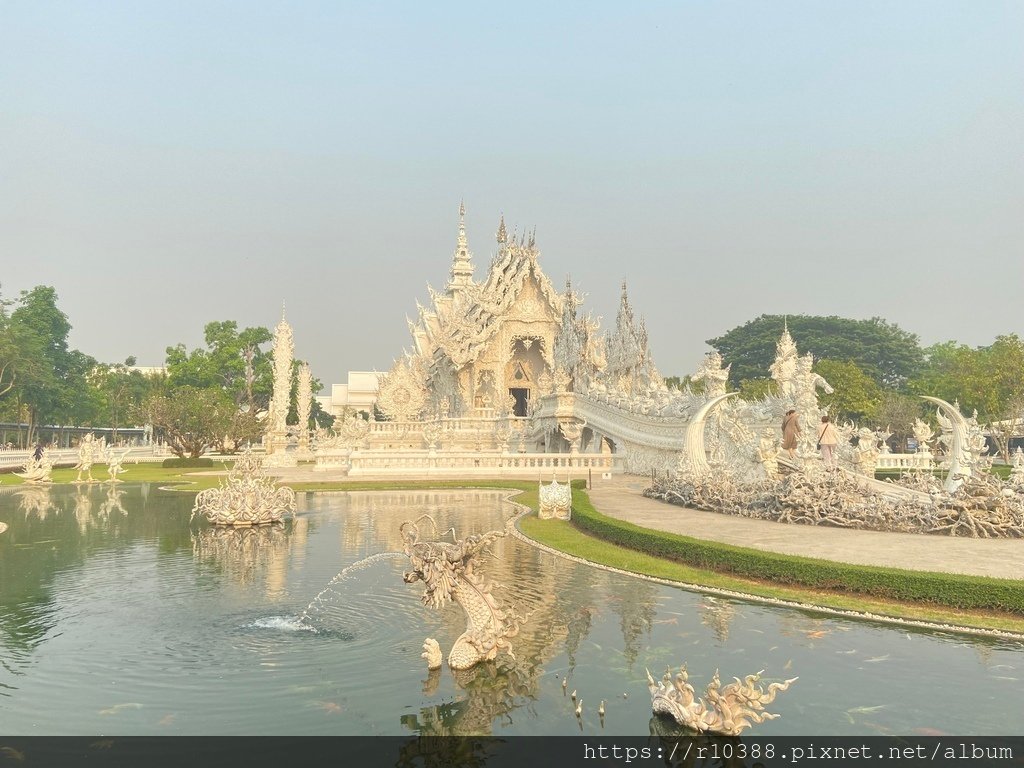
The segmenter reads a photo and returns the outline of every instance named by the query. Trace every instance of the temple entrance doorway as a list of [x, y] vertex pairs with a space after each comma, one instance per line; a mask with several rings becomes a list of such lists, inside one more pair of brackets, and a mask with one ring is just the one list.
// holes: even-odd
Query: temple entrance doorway
[[509, 388], [509, 395], [516, 400], [513, 409], [513, 415], [517, 417], [523, 417], [527, 416], [528, 410], [529, 392], [531, 391], [527, 388]]

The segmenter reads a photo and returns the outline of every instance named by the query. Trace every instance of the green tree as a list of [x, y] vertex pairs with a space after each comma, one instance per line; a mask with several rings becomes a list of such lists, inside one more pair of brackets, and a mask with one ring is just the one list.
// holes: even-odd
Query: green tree
[[814, 369], [828, 381], [835, 391], [830, 394], [820, 393], [818, 400], [820, 405], [830, 410], [837, 420], [851, 420], [862, 424], [873, 420], [882, 400], [882, 388], [856, 362], [824, 359], [815, 363]]
[[898, 452], [905, 452], [908, 438], [913, 435], [913, 430], [916, 419], [921, 418], [923, 401], [915, 396], [892, 391], [883, 391], [881, 401], [874, 415], [874, 426], [885, 429], [891, 432], [898, 446]]
[[123, 426], [145, 420], [142, 414], [142, 407], [145, 401], [158, 385], [157, 380], [143, 375], [140, 371], [131, 369], [135, 364], [135, 358], [130, 357], [123, 363], [97, 366], [90, 377], [90, 381], [96, 390], [99, 398], [98, 418], [101, 423], [112, 428], [112, 436], [115, 441], [118, 437], [118, 430]]
[[237, 406], [223, 390], [215, 387], [199, 388], [188, 385], [183, 385], [166, 394], [161, 393], [150, 395], [144, 407], [148, 422], [161, 431], [169, 447], [177, 456], [196, 458], [202, 455], [204, 451], [220, 442], [228, 431], [239, 412]]
[[722, 354], [725, 364], [731, 365], [730, 382], [735, 388], [745, 379], [765, 377], [775, 356], [777, 342], [786, 323], [801, 353], [811, 353], [816, 360], [829, 359], [853, 362], [881, 386], [900, 389], [921, 365], [922, 354], [917, 337], [882, 319], [852, 320], [838, 317], [763, 315], [706, 342]]
[[739, 387], [740, 397], [745, 400], [750, 401], [760, 400], [769, 395], [773, 395], [778, 393], [778, 388], [775, 381], [767, 377], [757, 377], [741, 380]]
[[68, 317], [57, 307], [57, 294], [52, 287], [38, 286], [29, 291], [23, 291], [7, 323], [9, 343], [15, 358], [13, 367], [16, 378], [11, 391], [17, 399], [19, 416], [23, 413], [29, 425], [26, 443], [31, 443], [39, 423], [81, 423], [92, 415], [94, 403], [87, 379], [96, 362], [94, 358], [68, 347], [68, 337], [71, 327]]
[[254, 413], [267, 407], [272, 391], [272, 370], [270, 353], [261, 347], [272, 340], [271, 331], [262, 327], [253, 327], [239, 331], [236, 321], [209, 322], [204, 329], [205, 349], [197, 349], [189, 352], [183, 344], [167, 348], [166, 357], [169, 385], [172, 389], [186, 385], [199, 388], [217, 387], [225, 391], [238, 407], [245, 405]]

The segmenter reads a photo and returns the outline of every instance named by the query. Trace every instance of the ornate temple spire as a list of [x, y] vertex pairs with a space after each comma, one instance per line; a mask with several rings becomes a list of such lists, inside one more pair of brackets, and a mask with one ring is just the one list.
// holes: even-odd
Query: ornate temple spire
[[505, 244], [508, 239], [503, 213], [502, 212], [498, 230], [496, 234], [497, 242], [500, 244]]
[[459, 212], [459, 224], [457, 244], [453, 257], [453, 262], [450, 273], [450, 278], [447, 288], [449, 293], [462, 289], [472, 284], [474, 271], [474, 267], [471, 261], [472, 255], [468, 248], [468, 241], [465, 228], [465, 209], [464, 202], [460, 201]]

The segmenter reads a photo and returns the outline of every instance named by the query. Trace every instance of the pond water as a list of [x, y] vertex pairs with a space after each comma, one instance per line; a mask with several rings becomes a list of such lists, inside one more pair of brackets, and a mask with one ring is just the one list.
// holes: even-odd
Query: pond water
[[[911, 630], [711, 597], [575, 564], [508, 537], [497, 542], [481, 570], [508, 588], [498, 593], [532, 615], [514, 642], [516, 654], [463, 673], [427, 672], [420, 655], [423, 638], [436, 637], [445, 653], [466, 624], [458, 606], [435, 612], [421, 604], [422, 585], [402, 583], [405, 560], [382, 558], [346, 575], [314, 605], [306, 622], [296, 620], [339, 571], [371, 555], [400, 549], [399, 523], [427, 512], [462, 536], [502, 527], [514, 511], [501, 492], [396, 492], [299, 494], [297, 519], [276, 530], [218, 531], [189, 521], [193, 495], [139, 484], [116, 487], [7, 488], [0, 498], [0, 521], [9, 527], [0, 537], [0, 732], [8, 734], [259, 734], [263, 735], [544, 734], [648, 734], [652, 721], [646, 674], [685, 662], [699, 691], [718, 668], [724, 680], [765, 669], [765, 679], [801, 678], [768, 709], [782, 716], [753, 729], [756, 735], [1017, 734], [1024, 708], [1024, 647], [1017, 643]], [[584, 701], [580, 722], [561, 684], [565, 675]], [[596, 712], [602, 699], [608, 712], [602, 723]]]

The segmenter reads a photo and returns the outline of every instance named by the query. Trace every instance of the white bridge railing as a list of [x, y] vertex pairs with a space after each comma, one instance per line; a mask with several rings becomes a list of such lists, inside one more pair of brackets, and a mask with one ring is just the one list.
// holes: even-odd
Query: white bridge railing
[[561, 479], [567, 474], [581, 476], [589, 472], [610, 472], [618, 467], [618, 457], [608, 454], [509, 453], [481, 451], [450, 452], [412, 451], [323, 451], [317, 453], [315, 469], [321, 471], [346, 470], [349, 476], [370, 475], [479, 476], [483, 477], [512, 476], [549, 479], [553, 472]]
[[883, 469], [932, 470], [935, 466], [934, 456], [929, 453], [898, 454], [890, 453], [879, 455], [876, 460], [876, 469]]

